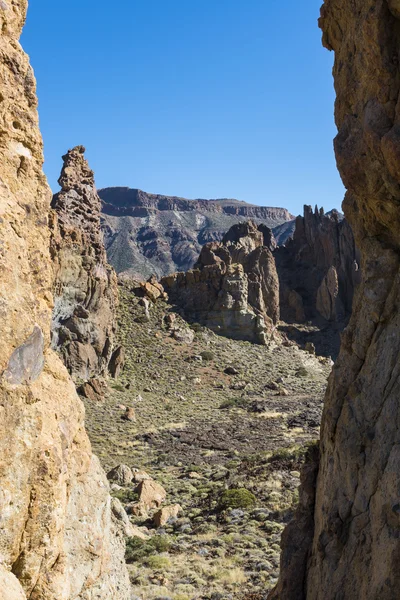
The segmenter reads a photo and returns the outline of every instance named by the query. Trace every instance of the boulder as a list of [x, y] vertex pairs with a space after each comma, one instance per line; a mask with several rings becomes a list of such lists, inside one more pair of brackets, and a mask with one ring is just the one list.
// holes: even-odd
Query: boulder
[[134, 477], [134, 474], [130, 468], [127, 465], [121, 464], [111, 469], [107, 474], [107, 479], [116, 483], [121, 486], [128, 486], [132, 481]]
[[182, 507], [178, 504], [167, 506], [162, 508], [154, 514], [153, 519], [154, 523], [156, 527], [164, 527], [168, 523], [169, 519], [177, 517], [182, 510]]
[[109, 372], [114, 379], [118, 378], [122, 371], [125, 363], [125, 351], [123, 346], [118, 346], [114, 351], [110, 359], [109, 366]]
[[158, 483], [151, 479], [147, 479], [140, 482], [136, 490], [139, 495], [139, 503], [148, 508], [156, 508], [160, 506], [164, 501], [167, 495], [165, 489]]

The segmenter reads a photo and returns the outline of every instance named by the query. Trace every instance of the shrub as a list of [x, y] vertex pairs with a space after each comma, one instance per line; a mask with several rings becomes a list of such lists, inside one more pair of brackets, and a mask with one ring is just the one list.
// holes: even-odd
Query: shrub
[[241, 508], [249, 508], [253, 507], [256, 503], [256, 497], [251, 492], [244, 488], [236, 489], [225, 490], [221, 495], [219, 499], [217, 508], [221, 511], [223, 510]]
[[204, 351], [200, 353], [201, 358], [202, 356], [203, 361], [210, 361], [214, 360], [215, 356], [213, 352], [208, 351]]
[[169, 536], [162, 536], [156, 535], [146, 540], [144, 540], [134, 537], [128, 538], [126, 542], [126, 562], [130, 563], [138, 561], [155, 554], [168, 551], [171, 545], [171, 541]]

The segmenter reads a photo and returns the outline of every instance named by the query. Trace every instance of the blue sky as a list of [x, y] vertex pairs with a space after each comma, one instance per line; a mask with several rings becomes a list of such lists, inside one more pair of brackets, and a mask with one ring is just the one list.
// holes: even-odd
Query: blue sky
[[331, 72], [333, 55], [322, 48], [317, 21], [321, 0], [285, 0], [122, 0], [114, 2], [103, 0], [36, 1], [31, 0], [22, 42], [32, 61], [38, 82], [40, 122], [45, 144], [45, 170], [52, 188], [56, 192], [62, 154], [77, 143], [85, 145], [91, 167], [95, 170], [98, 187], [122, 185], [140, 188], [150, 192], [194, 198], [234, 197], [258, 204], [286, 207], [297, 215], [305, 203], [339, 208], [343, 197], [343, 188], [335, 165], [332, 142], [335, 132], [333, 117], [334, 94]]

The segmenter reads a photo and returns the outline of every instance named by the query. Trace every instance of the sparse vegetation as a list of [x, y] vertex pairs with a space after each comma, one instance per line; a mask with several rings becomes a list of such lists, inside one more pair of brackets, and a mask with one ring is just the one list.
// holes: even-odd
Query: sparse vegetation
[[[103, 403], [86, 401], [86, 422], [94, 449], [107, 470], [121, 463], [146, 471], [167, 490], [167, 504], [181, 504], [183, 512], [156, 531], [151, 516], [130, 516], [132, 523], [149, 535], [146, 540], [128, 538], [126, 553], [134, 594], [143, 600], [167, 597], [173, 600], [208, 600], [216, 593], [221, 600], [231, 597], [240, 600], [255, 597], [273, 586], [278, 576], [281, 533], [298, 500], [299, 475], [307, 445], [318, 437], [318, 424], [329, 367], [306, 355], [308, 377], [297, 377], [296, 373], [303, 367], [304, 353], [295, 347], [264, 347], [220, 337], [201, 326], [191, 325], [196, 334], [192, 344], [181, 343], [172, 338], [165, 325], [164, 316], [173, 309], [167, 303], [159, 302], [150, 306], [150, 323], [139, 322], [144, 309], [125, 286], [120, 286], [119, 342], [124, 344], [126, 351], [126, 367], [119, 379], [111, 385]], [[112, 492], [127, 507], [138, 499], [133, 485]], [[121, 419], [125, 406], [133, 406], [136, 416], [136, 423]], [[233, 365], [240, 375], [229, 375], [223, 371]], [[280, 396], [280, 386], [288, 390], [288, 396]], [[276, 389], [270, 389], [271, 382], [277, 382]]]

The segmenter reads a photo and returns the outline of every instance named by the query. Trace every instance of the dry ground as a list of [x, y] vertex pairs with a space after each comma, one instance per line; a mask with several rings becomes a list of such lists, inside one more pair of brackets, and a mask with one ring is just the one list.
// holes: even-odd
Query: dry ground
[[[164, 318], [173, 308], [162, 300], [151, 306], [149, 322], [145, 322], [144, 309], [125, 283], [120, 289], [119, 336], [127, 351], [125, 370], [120, 378], [111, 385], [104, 401], [95, 403], [86, 400], [87, 426], [94, 449], [106, 470], [121, 463], [145, 470], [168, 490], [167, 504], [179, 503], [183, 509], [182, 515], [159, 530], [154, 529], [151, 519], [136, 518], [135, 523], [147, 529], [150, 535], [148, 543], [130, 539], [127, 554], [135, 598], [183, 600], [201, 599], [222, 600], [232, 598], [263, 599], [278, 577], [280, 534], [296, 503], [300, 469], [306, 447], [318, 438], [323, 397], [331, 361], [310, 355], [296, 345], [264, 347], [219, 337], [203, 327], [192, 325], [196, 337], [191, 345], [177, 342], [166, 328]], [[244, 494], [237, 506], [220, 506], [224, 490], [249, 490], [254, 496]], [[135, 498], [134, 487], [113, 491], [126, 505]], [[123, 420], [124, 406], [135, 407], [136, 423]], [[225, 374], [226, 367], [234, 367], [238, 374]], [[179, 327], [186, 328], [190, 326], [178, 316]]]

